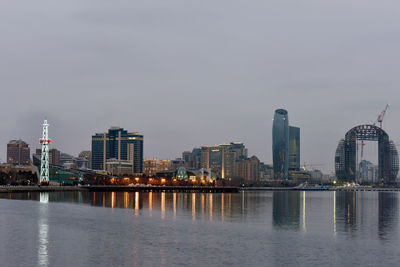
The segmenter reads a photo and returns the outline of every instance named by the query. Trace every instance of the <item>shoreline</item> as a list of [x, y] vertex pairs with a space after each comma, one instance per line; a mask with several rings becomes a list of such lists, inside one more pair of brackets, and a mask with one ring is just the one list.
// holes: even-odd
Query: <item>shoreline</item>
[[230, 187], [184, 186], [105, 186], [97, 185], [95, 186], [20, 186], [0, 186], [0, 193], [17, 193], [40, 192], [81, 192], [85, 191], [90, 192], [188, 192], [211, 193], [230, 193], [249, 192], [272, 191], [339, 191], [352, 192], [357, 191], [386, 192], [400, 192], [400, 188], [376, 188], [366, 187], [332, 188], [304, 187], [305, 188], [287, 187]]

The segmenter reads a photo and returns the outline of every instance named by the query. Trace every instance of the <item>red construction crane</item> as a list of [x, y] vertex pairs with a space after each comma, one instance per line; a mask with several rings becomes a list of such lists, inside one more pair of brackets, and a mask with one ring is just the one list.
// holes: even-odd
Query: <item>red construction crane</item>
[[375, 126], [377, 122], [378, 123], [379, 121], [380, 127], [381, 129], [382, 127], [382, 125], [384, 117], [388, 108], [389, 108], [389, 104], [387, 104], [384, 110], [379, 114], [377, 119], [373, 125]]

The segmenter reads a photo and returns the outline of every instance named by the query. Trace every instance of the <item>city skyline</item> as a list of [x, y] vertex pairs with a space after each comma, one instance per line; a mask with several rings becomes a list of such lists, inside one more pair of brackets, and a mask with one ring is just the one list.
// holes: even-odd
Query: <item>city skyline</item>
[[369, 1], [347, 3], [344, 10], [339, 3], [318, 3], [306, 0], [293, 10], [285, 2], [247, 3], [234, 2], [217, 4], [209, 2], [189, 3], [177, 1], [167, 6], [156, 1], [144, 2], [125, 2], [120, 5], [111, 5], [104, 1], [98, 1], [94, 10], [91, 4], [73, 0], [55, 5], [50, 0], [34, 4], [28, 1], [22, 3], [29, 11], [29, 15], [20, 9], [20, 4], [8, 2], [6, 8], [0, 10], [0, 23], [9, 27], [0, 29], [4, 41], [0, 44], [2, 88], [4, 102], [0, 108], [0, 118], [3, 124], [0, 140], [0, 159], [5, 162], [5, 144], [12, 139], [22, 138], [34, 149], [39, 147], [40, 125], [46, 116], [50, 123], [50, 135], [54, 141], [53, 147], [74, 155], [90, 148], [90, 138], [92, 134], [116, 125], [139, 132], [146, 136], [144, 157], [174, 158], [194, 146], [239, 141], [245, 143], [250, 152], [266, 163], [272, 163], [272, 144], [271, 127], [274, 109], [283, 108], [293, 114], [291, 123], [302, 129], [301, 144], [301, 163], [326, 164], [320, 168], [326, 173], [334, 170], [334, 155], [337, 143], [351, 127], [374, 121], [388, 101], [391, 105], [385, 118], [384, 127], [396, 144], [400, 142], [400, 127], [396, 118], [400, 117], [400, 108], [395, 101], [400, 97], [400, 79], [397, 74], [400, 62], [396, 56], [399, 41], [396, 24], [400, 19], [392, 5]]
[[[334, 171], [334, 157], [336, 146], [331, 156], [323, 163], [321, 163], [321, 158], [319, 161], [313, 162], [304, 158], [304, 154], [308, 154], [303, 148], [301, 151], [301, 161], [300, 163], [302, 167], [305, 162], [307, 166], [308, 165], [316, 165], [319, 167], [316, 169], [321, 169], [324, 173], [329, 173]], [[165, 153], [160, 153], [156, 148], [152, 149], [160, 156], [156, 156], [153, 154], [149, 154], [147, 148], [147, 144], [148, 139], [146, 138], [144, 149], [144, 154], [143, 158], [150, 158], [169, 159], [173, 159], [181, 157], [181, 153], [189, 149], [189, 148], [179, 151], [173, 147], [171, 151], [167, 154], [168, 156], [164, 157]], [[93, 134], [93, 132], [104, 132], [104, 130], [100, 130], [98, 131], [92, 131], [91, 135], [90, 135], [88, 143], [85, 147], [77, 148], [77, 151], [70, 152], [70, 150], [62, 148], [63, 147], [58, 146], [59, 144], [55, 143], [51, 145], [51, 148], [55, 148], [65, 153], [70, 154], [76, 156], [81, 152], [85, 150], [91, 150], [91, 137]], [[251, 154], [257, 156], [261, 161], [271, 165], [273, 164], [272, 155], [272, 141], [269, 147], [266, 148], [268, 155], [265, 158], [265, 153], [263, 154], [258, 154], [250, 151]], [[26, 142], [33, 151], [40, 147], [40, 143], [34, 144], [26, 140], [35, 140], [34, 136], [28, 136], [25, 138], [14, 138], [10, 137], [10, 140], [6, 142], [8, 142], [14, 139], [21, 139]], [[241, 140], [236, 139], [228, 141], [224, 140], [218, 143], [214, 143], [215, 145], [222, 144], [227, 142], [236, 141], [242, 142], [250, 149], [246, 142], [244, 142]], [[377, 156], [372, 155], [365, 152], [367, 155], [365, 156], [371, 160], [371, 157], [377, 160]], [[57, 137], [52, 135], [52, 130], [50, 126], [50, 136], [55, 140], [60, 140]], [[192, 144], [191, 147], [199, 147], [204, 146], [201, 144]], [[270, 161], [265, 161], [261, 159], [270, 157]], [[303, 141], [304, 136], [302, 135], [301, 141], [301, 145], [304, 146]], [[6, 157], [0, 157], [1, 161], [5, 161]], [[116, 124], [110, 124], [115, 126], [106, 127], [108, 128], [117, 127]], [[0, 151], [4, 149], [4, 153], [6, 153], [6, 149], [0, 147]], [[272, 123], [270, 123], [270, 130], [272, 133]], [[62, 140], [62, 143], [69, 143], [64, 140]], [[343, 131], [344, 133], [353, 127]], [[203, 145], [207, 146], [210, 144], [205, 144]], [[394, 141], [397, 138], [394, 136]], [[375, 164], [378, 163], [373, 160]], [[384, 123], [384, 125], [386, 121], [386, 117]], [[50, 125], [53, 123], [50, 121]], [[270, 153], [268, 153], [268, 150], [270, 150]], [[383, 126], [384, 130], [386, 128]], [[56, 128], [56, 132], [58, 132]], [[271, 137], [272, 140], [272, 134]]]

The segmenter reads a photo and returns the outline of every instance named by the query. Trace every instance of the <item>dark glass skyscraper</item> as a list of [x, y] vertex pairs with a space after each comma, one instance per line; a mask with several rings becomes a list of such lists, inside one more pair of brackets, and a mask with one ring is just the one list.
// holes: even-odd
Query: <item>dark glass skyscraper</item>
[[289, 163], [288, 159], [289, 149], [289, 131], [288, 112], [283, 109], [277, 109], [274, 114], [273, 127], [273, 159], [274, 175], [275, 179], [288, 179], [288, 167]]
[[136, 132], [129, 133], [122, 128], [117, 127], [113, 127], [109, 129], [108, 133], [97, 133], [92, 136], [92, 169], [97, 170], [104, 170], [106, 167], [106, 163], [108, 159], [113, 159], [131, 162], [133, 167], [133, 173], [143, 173], [143, 136]]
[[299, 171], [300, 169], [300, 128], [297, 127], [289, 126], [289, 170], [294, 171]]

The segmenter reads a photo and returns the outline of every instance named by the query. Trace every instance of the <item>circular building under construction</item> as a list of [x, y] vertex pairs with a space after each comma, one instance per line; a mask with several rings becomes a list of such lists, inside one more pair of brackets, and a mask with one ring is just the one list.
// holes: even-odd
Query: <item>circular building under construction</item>
[[395, 144], [389, 138], [388, 134], [381, 128], [374, 125], [360, 125], [353, 128], [347, 132], [344, 139], [341, 139], [336, 150], [335, 159], [335, 168], [336, 176], [340, 181], [355, 182], [359, 182], [357, 163], [357, 140], [364, 141], [378, 141], [378, 178], [380, 183], [391, 183], [395, 181], [399, 170], [399, 162], [398, 153]]

